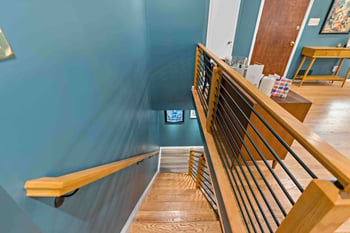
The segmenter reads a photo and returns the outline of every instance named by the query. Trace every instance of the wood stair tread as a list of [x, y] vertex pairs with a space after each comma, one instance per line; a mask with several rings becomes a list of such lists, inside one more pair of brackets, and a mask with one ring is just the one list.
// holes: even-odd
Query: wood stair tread
[[188, 222], [211, 221], [217, 221], [215, 213], [212, 210], [208, 209], [206, 210], [199, 211], [195, 210], [182, 210], [154, 211], [147, 211], [141, 210], [137, 213], [136, 218], [135, 217], [136, 222], [144, 222], [142, 221], [149, 222]]
[[140, 222], [135, 223], [132, 227], [129, 233], [163, 233], [167, 232], [172, 233], [172, 232], [183, 233], [199, 233], [203, 232], [210, 233], [216, 233], [221, 232], [220, 223], [217, 221], [211, 221], [207, 222], [197, 222], [175, 223], [162, 223], [144, 222], [140, 223]]
[[140, 208], [140, 210], [152, 210], [156, 211], [165, 210], [195, 210], [206, 209], [210, 208], [210, 207], [207, 201], [195, 201], [190, 204], [182, 202], [161, 202], [153, 201], [143, 202]]
[[196, 189], [194, 180], [186, 174], [182, 173], [158, 173], [158, 174], [152, 186], [148, 192], [135, 217], [134, 221], [129, 230], [133, 233], [139, 233], [192, 232], [194, 233], [199, 232], [218, 233], [222, 232], [220, 222], [219, 222], [215, 213], [206, 199], [200, 190]]

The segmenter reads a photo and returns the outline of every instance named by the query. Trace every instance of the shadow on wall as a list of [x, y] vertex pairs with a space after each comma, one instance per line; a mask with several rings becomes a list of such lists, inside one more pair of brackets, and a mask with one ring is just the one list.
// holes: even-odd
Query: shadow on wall
[[0, 233], [18, 233], [22, 232], [31, 233], [39, 233], [41, 232], [37, 226], [33, 223], [27, 214], [22, 211], [21, 209], [6, 191], [0, 186], [0, 201], [1, 205], [0, 212]]

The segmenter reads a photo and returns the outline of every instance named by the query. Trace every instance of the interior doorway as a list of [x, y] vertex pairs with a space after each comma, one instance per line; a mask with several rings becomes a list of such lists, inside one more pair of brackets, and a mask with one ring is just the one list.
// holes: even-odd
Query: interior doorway
[[228, 56], [231, 56], [232, 52], [233, 45], [237, 24], [238, 17], [239, 13], [241, 0], [221, 0], [219, 1], [211, 0], [210, 4], [207, 31], [206, 47], [219, 57], [224, 58]]
[[310, 1], [308, 0], [296, 0], [292, 1], [288, 0], [265, 0], [264, 6], [258, 31], [256, 38], [251, 60], [251, 64], [255, 64], [257, 63], [265, 65], [264, 71], [264, 75], [277, 73], [282, 76], [284, 73], [286, 68], [297, 37], [299, 32]]

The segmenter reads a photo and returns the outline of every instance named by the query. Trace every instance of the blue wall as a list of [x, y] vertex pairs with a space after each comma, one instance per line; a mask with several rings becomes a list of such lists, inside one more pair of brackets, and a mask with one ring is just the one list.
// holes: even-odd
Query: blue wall
[[0, 211], [0, 233], [17, 233], [21, 232], [30, 233], [41, 233], [40, 229], [33, 223], [28, 215], [23, 212], [7, 192], [0, 186], [0, 199], [1, 207], [2, 211]]
[[151, 83], [150, 87], [151, 103], [153, 109], [161, 110], [168, 109], [189, 109], [193, 108], [191, 93], [191, 87], [193, 84], [194, 71], [195, 51], [197, 42], [205, 43], [206, 34], [207, 20], [209, 4], [209, 0], [146, 0], [146, 19], [148, 26], [148, 34], [150, 45], [150, 56], [149, 65], [151, 69], [150, 75]]
[[248, 57], [250, 52], [251, 44], [255, 29], [257, 18], [259, 12], [261, 0], [242, 0], [241, 2], [238, 21], [237, 23], [236, 34], [232, 54], [234, 56], [239, 56]]
[[[157, 149], [158, 114], [150, 109], [148, 93], [148, 75], [147, 62], [149, 55], [144, 1], [136, 0], [121, 1], [111, 0], [92, 1], [80, 0], [71, 1], [35, 0], [31, 1], [17, 0], [1, 4], [4, 10], [0, 15], [1, 25], [17, 57], [0, 63], [0, 104], [1, 108], [0, 121], [0, 184], [19, 206], [43, 232], [52, 233], [101, 232], [119, 232], [139, 197], [155, 172], [157, 161], [157, 156], [83, 188], [73, 197], [69, 198], [61, 208], [55, 210], [52, 198], [27, 198], [23, 187], [25, 180], [46, 176], [56, 176], [125, 158], [137, 154]], [[2, 225], [1, 232], [9, 232], [10, 225]], [[3, 208], [6, 203], [0, 203]]]
[[[311, 10], [309, 18], [320, 18], [320, 25], [316, 27], [306, 26], [303, 32], [300, 42], [298, 46], [289, 71], [287, 77], [292, 78], [302, 58], [300, 55], [301, 51], [304, 46], [337, 46], [338, 43], [345, 44], [350, 36], [349, 34], [319, 34], [319, 32], [325, 19], [327, 16], [328, 8], [329, 10], [332, 0], [315, 0], [315, 1]], [[333, 67], [337, 63], [336, 59], [318, 59], [315, 63], [312, 68], [314, 74], [331, 74], [332, 65]], [[343, 65], [340, 75], [344, 77], [347, 70], [350, 66], [350, 61], [346, 60]], [[308, 62], [304, 66], [305, 70]]]
[[159, 130], [159, 135], [160, 139], [159, 142], [160, 146], [203, 146], [200, 129], [199, 130], [199, 125], [197, 119], [190, 119], [189, 114], [190, 116], [190, 110], [185, 110], [185, 114], [184, 123], [178, 124], [166, 124], [165, 121], [164, 111], [158, 111], [160, 125]]

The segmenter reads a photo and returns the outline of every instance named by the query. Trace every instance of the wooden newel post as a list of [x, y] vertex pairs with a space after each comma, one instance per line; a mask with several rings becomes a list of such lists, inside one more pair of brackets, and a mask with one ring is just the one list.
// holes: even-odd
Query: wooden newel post
[[204, 165], [205, 167], [205, 162], [204, 155], [202, 154], [199, 159], [198, 166], [197, 174], [196, 183], [196, 188], [200, 188], [202, 184], [203, 178], [202, 180]]
[[211, 82], [209, 100], [208, 109], [206, 126], [206, 130], [209, 132], [211, 132], [212, 121], [213, 119], [213, 115], [216, 111], [217, 105], [218, 96], [221, 80], [221, 76], [218, 67], [214, 67], [212, 73], [212, 78]]
[[343, 223], [350, 217], [350, 195], [338, 189], [331, 181], [321, 180], [313, 180], [308, 186], [279, 227], [276, 232], [277, 233], [332, 233]]
[[201, 50], [198, 46], [196, 49], [196, 52], [195, 64], [194, 77], [194, 89], [197, 89], [198, 88], [198, 84], [200, 72], [200, 62]]
[[190, 176], [192, 176], [192, 169], [194, 156], [194, 152], [192, 148], [190, 151], [189, 163], [188, 172], [189, 177]]

